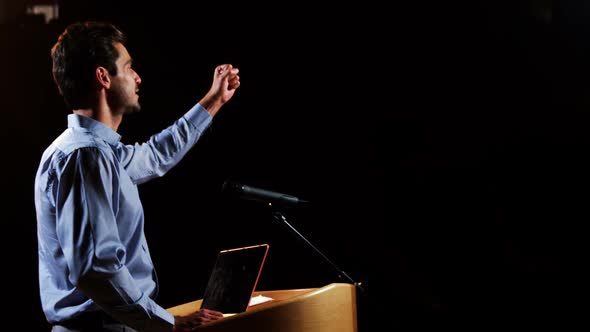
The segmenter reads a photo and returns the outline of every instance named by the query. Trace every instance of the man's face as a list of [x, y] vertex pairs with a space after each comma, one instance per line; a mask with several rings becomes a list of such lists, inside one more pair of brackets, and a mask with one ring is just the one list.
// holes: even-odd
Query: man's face
[[133, 112], [137, 112], [141, 109], [138, 92], [141, 79], [132, 67], [133, 60], [132, 59], [124, 45], [120, 43], [115, 43], [115, 46], [119, 54], [119, 57], [115, 63], [117, 67], [117, 76], [111, 76], [112, 83], [107, 95], [108, 102], [113, 112], [125, 114]]

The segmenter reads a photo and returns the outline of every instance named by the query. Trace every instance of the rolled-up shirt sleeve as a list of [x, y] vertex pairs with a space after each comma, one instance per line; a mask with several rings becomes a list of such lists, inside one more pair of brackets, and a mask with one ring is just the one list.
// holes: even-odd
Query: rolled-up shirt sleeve
[[105, 151], [92, 147], [85, 147], [76, 150], [66, 156], [60, 169], [61, 174], [56, 174], [60, 179], [54, 191], [56, 199], [56, 235], [66, 258], [69, 271], [68, 279], [105, 311], [117, 319], [133, 328], [144, 331], [168, 331], [174, 323], [174, 317], [150, 298], [148, 294], [143, 293], [126, 267], [126, 253], [125, 246], [121, 241], [117, 223], [119, 176], [120, 169], [114, 165], [114, 160], [105, 155]]

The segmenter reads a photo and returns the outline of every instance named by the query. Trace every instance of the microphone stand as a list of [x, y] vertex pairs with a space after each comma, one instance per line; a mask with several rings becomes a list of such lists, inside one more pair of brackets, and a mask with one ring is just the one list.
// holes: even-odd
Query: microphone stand
[[[325, 260], [336, 272], [339, 278], [345, 280], [345, 281], [354, 285], [361, 295], [366, 295], [366, 290], [362, 282], [358, 282], [353, 279], [345, 272], [341, 269], [325, 255], [315, 246], [309, 241], [287, 221], [286, 217], [277, 209], [272, 209], [272, 214], [272, 215], [276, 221], [285, 226], [294, 234], [301, 240], [303, 241]], [[269, 205], [272, 208], [272, 204], [270, 202]]]

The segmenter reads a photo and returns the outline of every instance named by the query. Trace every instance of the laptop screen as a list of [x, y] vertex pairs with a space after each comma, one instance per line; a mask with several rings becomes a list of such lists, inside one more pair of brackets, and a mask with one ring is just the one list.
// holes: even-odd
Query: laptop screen
[[209, 278], [201, 304], [201, 308], [213, 309], [226, 314], [233, 313], [238, 313], [246, 311], [252, 295], [254, 291], [269, 249], [268, 243], [250, 246], [223, 250], [218, 253], [215, 263]]

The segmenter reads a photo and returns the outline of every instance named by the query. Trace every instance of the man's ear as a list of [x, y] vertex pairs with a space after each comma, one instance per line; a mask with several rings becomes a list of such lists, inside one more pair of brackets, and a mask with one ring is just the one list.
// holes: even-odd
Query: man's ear
[[107, 69], [103, 67], [99, 66], [100, 67], [97, 67], [95, 71], [95, 75], [97, 80], [97, 83], [102, 87], [106, 88], [110, 88], [111, 81], [110, 79], [110, 75]]

